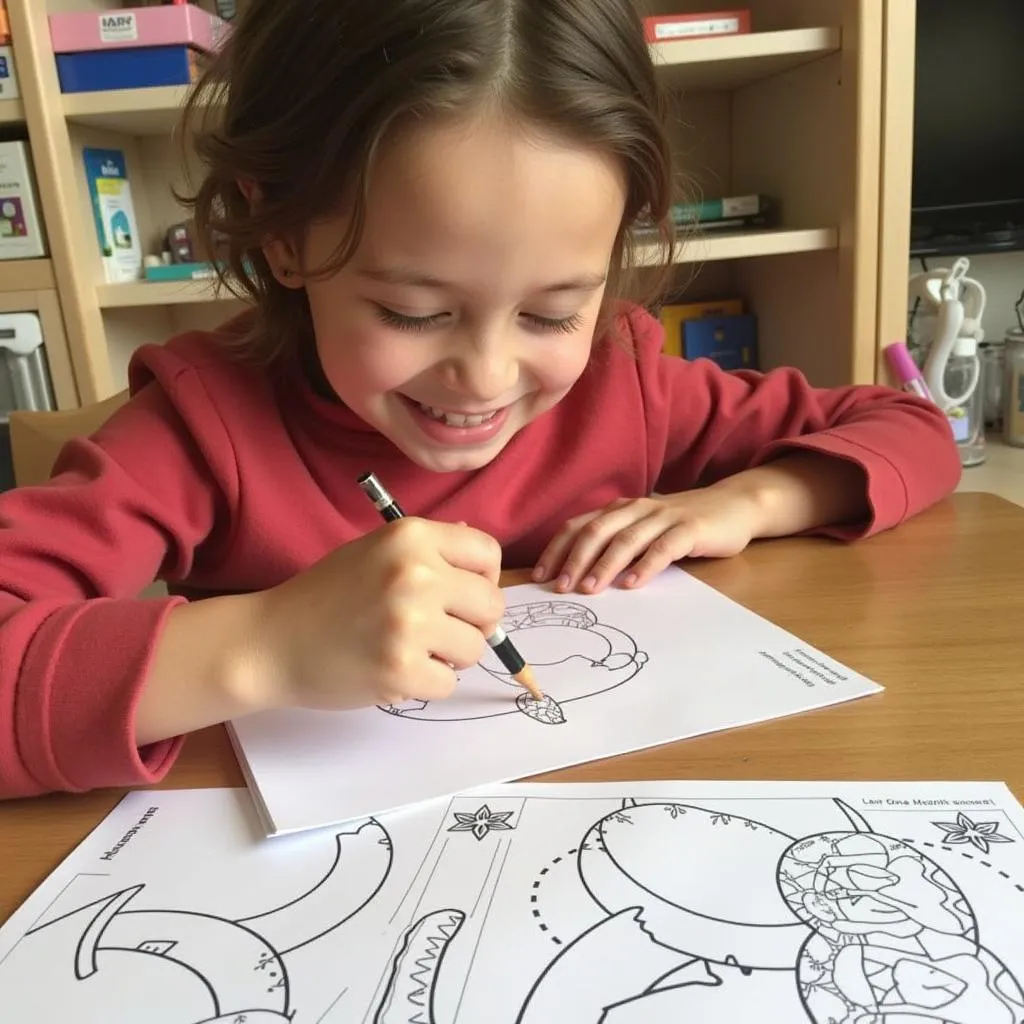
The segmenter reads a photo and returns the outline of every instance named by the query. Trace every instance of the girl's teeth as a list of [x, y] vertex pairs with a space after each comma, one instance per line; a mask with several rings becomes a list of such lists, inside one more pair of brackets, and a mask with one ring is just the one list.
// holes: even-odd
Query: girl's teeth
[[447, 413], [439, 409], [421, 404], [420, 409], [433, 418], [454, 427], [475, 427], [490, 421], [497, 413], [495, 411], [486, 415], [475, 415], [471, 416]]

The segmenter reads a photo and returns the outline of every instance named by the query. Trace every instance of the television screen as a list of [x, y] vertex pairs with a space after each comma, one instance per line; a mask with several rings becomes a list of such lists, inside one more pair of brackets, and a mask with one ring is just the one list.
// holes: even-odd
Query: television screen
[[917, 0], [913, 193], [914, 229], [918, 241], [950, 234], [972, 239], [975, 244], [1006, 242], [1015, 229], [1024, 232], [1024, 0]]

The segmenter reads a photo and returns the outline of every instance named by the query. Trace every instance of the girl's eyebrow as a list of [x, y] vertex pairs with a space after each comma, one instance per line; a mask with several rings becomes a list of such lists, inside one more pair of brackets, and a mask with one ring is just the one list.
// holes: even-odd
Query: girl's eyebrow
[[[361, 276], [385, 283], [415, 287], [435, 289], [454, 289], [454, 284], [421, 272], [397, 268], [377, 268], [371, 267], [358, 271]], [[571, 291], [593, 291], [605, 284], [606, 278], [605, 273], [585, 273], [575, 277], [538, 289], [542, 293], [553, 293]]]

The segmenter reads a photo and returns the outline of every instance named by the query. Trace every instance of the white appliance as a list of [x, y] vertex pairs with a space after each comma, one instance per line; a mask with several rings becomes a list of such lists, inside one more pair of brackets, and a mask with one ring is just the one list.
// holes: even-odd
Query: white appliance
[[40, 320], [35, 313], [0, 314], [0, 419], [5, 421], [12, 410], [52, 410], [55, 405], [46, 357]]
[[15, 410], [49, 410], [55, 408], [55, 404], [40, 321], [36, 313], [19, 313], [0, 314], [0, 491], [7, 490], [14, 486], [9, 436], [9, 413]]

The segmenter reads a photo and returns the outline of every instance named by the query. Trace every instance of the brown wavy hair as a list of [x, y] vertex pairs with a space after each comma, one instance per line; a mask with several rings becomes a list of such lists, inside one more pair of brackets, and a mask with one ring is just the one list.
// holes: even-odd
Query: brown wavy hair
[[[255, 305], [256, 313], [237, 346], [244, 356], [268, 364], [312, 330], [305, 289], [287, 289], [276, 281], [260, 247], [269, 238], [288, 238], [302, 255], [306, 230], [316, 220], [344, 209], [350, 226], [328, 265], [311, 271], [328, 274], [351, 258], [359, 244], [374, 159], [387, 135], [408, 122], [459, 116], [484, 101], [497, 101], [512, 118], [621, 160], [628, 186], [625, 214], [614, 251], [601, 327], [617, 300], [652, 301], [660, 291], [675, 241], [671, 225], [672, 161], [666, 126], [667, 99], [660, 87], [633, 0], [250, 0], [224, 45], [196, 85], [186, 103], [183, 138], [198, 155], [203, 171], [197, 186], [178, 196], [192, 211], [201, 246], [223, 263], [218, 275], [224, 288]], [[631, 229], [640, 220], [653, 230], [659, 258], [640, 261]], [[262, 201], [252, 206], [239, 185], [243, 181], [256, 184]]]

